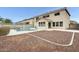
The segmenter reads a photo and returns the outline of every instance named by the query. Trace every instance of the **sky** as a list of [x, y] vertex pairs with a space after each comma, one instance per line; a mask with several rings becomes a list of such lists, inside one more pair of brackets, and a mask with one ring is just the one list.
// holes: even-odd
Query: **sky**
[[[61, 8], [63, 7], [0, 7], [0, 16], [4, 18], [8, 18], [12, 20], [13, 22], [17, 22], [22, 20], [27, 19], [31, 17], [45, 13], [49, 11], [53, 11]], [[67, 8], [69, 12], [71, 15], [70, 17], [72, 21], [73, 20], [79, 22], [79, 7], [69, 7]]]

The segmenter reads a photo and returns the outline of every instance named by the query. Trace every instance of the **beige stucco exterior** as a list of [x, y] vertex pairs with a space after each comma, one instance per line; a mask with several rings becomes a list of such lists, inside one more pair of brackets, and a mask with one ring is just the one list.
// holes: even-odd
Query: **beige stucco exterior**
[[[25, 25], [27, 25], [26, 22], [29, 22], [30, 25], [34, 25], [32, 26], [38, 29], [49, 29], [49, 22], [51, 22], [51, 30], [52, 29], [65, 29], [69, 28], [70, 21], [70, 17], [66, 11], [64, 10], [60, 10], [62, 11], [59, 11], [47, 14], [45, 14], [50, 16], [45, 18], [42, 17], [46, 15], [37, 16], [41, 19], [38, 20], [37, 21], [35, 16], [34, 18], [21, 22]], [[62, 21], [63, 22], [63, 26], [61, 27], [62, 26], [57, 26], [53, 27], [52, 25], [53, 23], [52, 22], [59, 22]], [[39, 27], [39, 22], [45, 22], [45, 26], [41, 27]], [[60, 13], [60, 15], [56, 16], [54, 14], [56, 13]]]
[[[54, 13], [49, 14], [50, 16], [50, 17], [43, 19], [45, 18], [43, 18], [36, 22], [36, 20], [34, 24], [36, 25], [37, 28], [42, 29], [48, 29], [48, 22], [51, 22], [51, 28], [54, 29], [65, 29], [69, 28], [70, 21], [70, 17], [69, 16], [65, 11], [61, 11], [59, 16], [54, 16]], [[52, 26], [52, 22], [61, 22], [59, 21], [63, 21], [63, 27], [54, 27]], [[43, 27], [39, 27], [38, 24], [40, 22], [45, 22], [45, 25], [47, 26]], [[35, 23], [36, 23], [37, 24], [35, 24]]]

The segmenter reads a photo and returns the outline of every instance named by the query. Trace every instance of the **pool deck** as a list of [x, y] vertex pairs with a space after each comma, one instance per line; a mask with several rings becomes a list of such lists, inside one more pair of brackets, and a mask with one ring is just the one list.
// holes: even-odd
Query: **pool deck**
[[[12, 28], [7, 36], [17, 35], [27, 33], [36, 32], [41, 30], [39, 30], [27, 31], [17, 31], [13, 29]], [[47, 29], [43, 31], [55, 31], [53, 30], [59, 31], [72, 32], [74, 32], [79, 33], [79, 30], [65, 30], [61, 29], [63, 30], [59, 29]]]
[[17, 31], [13, 29], [12, 28], [7, 36], [17, 35], [27, 33], [34, 32], [36, 31]]

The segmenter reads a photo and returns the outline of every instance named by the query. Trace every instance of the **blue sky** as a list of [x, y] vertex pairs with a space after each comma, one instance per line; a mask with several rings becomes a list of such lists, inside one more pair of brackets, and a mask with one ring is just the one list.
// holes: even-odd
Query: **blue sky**
[[[34, 16], [41, 14], [46, 12], [55, 10], [63, 7], [0, 7], [0, 16], [2, 17], [11, 19], [13, 22], [17, 22], [23, 20], [23, 19], [27, 19]], [[68, 11], [69, 11], [71, 15], [71, 19], [76, 21], [79, 22], [79, 18], [78, 20], [79, 16], [79, 7], [68, 7]]]

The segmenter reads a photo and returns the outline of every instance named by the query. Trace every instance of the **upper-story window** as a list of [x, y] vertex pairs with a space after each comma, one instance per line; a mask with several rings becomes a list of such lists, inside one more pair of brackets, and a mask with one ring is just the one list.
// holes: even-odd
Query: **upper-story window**
[[53, 14], [56, 16], [60, 15], [59, 11], [58, 13]]
[[43, 18], [49, 17], [49, 15], [45, 15], [47, 16], [43, 16]]
[[31, 23], [27, 22], [25, 23], [28, 25]]
[[40, 19], [38, 18], [40, 17], [36, 17], [36, 20]]

